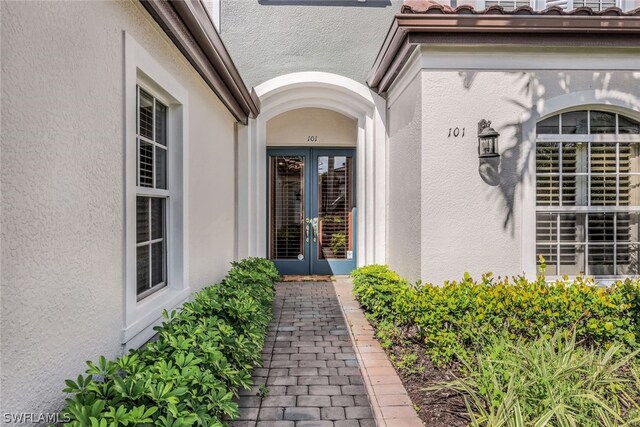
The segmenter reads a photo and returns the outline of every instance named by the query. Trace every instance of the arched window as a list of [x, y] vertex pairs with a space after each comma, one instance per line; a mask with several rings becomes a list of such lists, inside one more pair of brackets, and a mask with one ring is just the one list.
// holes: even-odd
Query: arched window
[[592, 110], [581, 110], [561, 113], [538, 122], [536, 142], [536, 254], [545, 256], [548, 276], [561, 275], [625, 276], [640, 274], [639, 258], [640, 254], [640, 122], [616, 113]]

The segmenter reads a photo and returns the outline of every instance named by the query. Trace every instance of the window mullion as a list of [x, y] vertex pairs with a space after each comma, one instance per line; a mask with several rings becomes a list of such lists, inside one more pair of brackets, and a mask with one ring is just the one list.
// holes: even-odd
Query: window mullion
[[151, 198], [148, 198], [148, 232], [149, 240], [148, 244], [149, 250], [149, 290], [152, 286], [152, 246], [151, 241], [153, 237], [151, 233], [152, 233], [152, 219], [151, 202]]
[[614, 227], [613, 234], [613, 255], [614, 269], [613, 274], [616, 274], [617, 270], [617, 223], [618, 215], [616, 212], [614, 215], [614, 219], [613, 223]]
[[136, 88], [136, 134], [139, 135], [140, 133], [140, 117], [139, 113], [140, 107], [140, 88], [138, 85]]
[[561, 254], [560, 235], [560, 213], [556, 214], [556, 270], [557, 274], [560, 274], [561, 263], [560, 258]]
[[588, 263], [589, 255], [589, 250], [590, 246], [589, 237], [589, 213], [586, 213], [584, 220], [584, 224], [583, 228], [584, 232], [584, 253], [583, 268], [584, 274], [590, 274], [589, 267], [589, 261]]
[[592, 166], [591, 161], [592, 157], [591, 152], [591, 143], [587, 143], [587, 199], [587, 206], [591, 207], [592, 203], [591, 199], [591, 195], [592, 189], [591, 190], [592, 180], [592, 176], [591, 178], [592, 170]]
[[616, 141], [615, 165], [616, 181], [615, 179], [616, 185], [615, 192], [616, 202], [616, 206], [619, 206], [620, 189], [620, 144]]
[[152, 136], [153, 140], [152, 153], [152, 169], [153, 173], [152, 180], [152, 187], [156, 189], [156, 173], [157, 175], [156, 159], [157, 155], [156, 150], [157, 150], [156, 143], [156, 99], [157, 98], [153, 97], [152, 112]]

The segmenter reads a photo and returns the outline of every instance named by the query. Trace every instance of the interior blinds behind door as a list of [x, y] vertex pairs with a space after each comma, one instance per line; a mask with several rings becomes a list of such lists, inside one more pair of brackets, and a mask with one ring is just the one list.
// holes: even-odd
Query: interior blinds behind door
[[271, 259], [294, 260], [304, 255], [303, 231], [304, 223], [304, 158], [300, 156], [272, 156], [270, 163], [270, 237]]

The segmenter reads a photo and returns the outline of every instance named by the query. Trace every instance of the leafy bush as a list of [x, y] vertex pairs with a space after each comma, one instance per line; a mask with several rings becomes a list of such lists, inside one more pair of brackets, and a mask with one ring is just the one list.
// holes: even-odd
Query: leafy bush
[[623, 356], [621, 345], [613, 345], [607, 350], [589, 350], [577, 346], [575, 333], [568, 337], [558, 332], [550, 338], [542, 337], [534, 341], [514, 343], [503, 336], [492, 337], [488, 346], [468, 363], [465, 370], [468, 377], [427, 389], [429, 390], [446, 389], [458, 391], [465, 396], [472, 427], [510, 426], [514, 427], [535, 426], [578, 426], [582, 427], [635, 426], [640, 425], [639, 386], [637, 373], [629, 369], [637, 352]]
[[616, 342], [631, 350], [636, 349], [640, 323], [640, 282], [633, 280], [620, 281], [607, 288], [599, 287], [590, 279], [561, 280], [548, 284], [541, 275], [537, 280], [529, 281], [523, 277], [496, 279], [486, 273], [478, 283], [467, 274], [462, 281], [447, 282], [442, 286], [420, 283], [413, 285], [385, 266], [373, 265], [360, 268], [353, 272], [354, 292], [374, 323], [392, 324], [410, 330], [414, 338], [423, 343], [433, 362], [437, 364], [447, 363], [456, 358], [465, 358], [469, 350], [481, 348], [486, 337], [497, 331], [504, 331], [509, 338], [531, 340], [543, 336], [550, 337], [557, 331], [569, 331], [575, 328], [578, 339], [586, 345], [610, 346]]
[[224, 426], [223, 419], [237, 416], [237, 406], [233, 399], [238, 389], [251, 387], [251, 370], [261, 363], [260, 355], [271, 316], [271, 306], [274, 290], [273, 285], [279, 276], [272, 262], [257, 257], [235, 262], [221, 284], [209, 287], [195, 294], [193, 301], [185, 303], [179, 312], [164, 313], [165, 323], [159, 327], [157, 340], [114, 361], [108, 361], [102, 356], [97, 363], [88, 362], [87, 376], [79, 375], [76, 380], [67, 380], [64, 391], [72, 394], [63, 413], [71, 420], [64, 425], [88, 427], [145, 426], [177, 427], [194, 425], [205, 426]]

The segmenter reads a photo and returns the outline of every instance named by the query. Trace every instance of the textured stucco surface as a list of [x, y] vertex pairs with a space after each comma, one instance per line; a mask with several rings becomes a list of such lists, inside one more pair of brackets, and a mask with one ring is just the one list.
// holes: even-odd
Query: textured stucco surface
[[388, 125], [387, 168], [388, 177], [387, 182], [387, 263], [401, 275], [411, 280], [418, 280], [421, 276], [421, 191], [422, 159], [420, 154], [422, 143], [422, 103], [421, 80], [419, 75], [388, 107], [387, 118]]
[[[268, 146], [346, 146], [355, 147], [357, 140], [357, 121], [340, 113], [330, 110], [318, 108], [300, 108], [283, 113], [268, 120], [266, 132]], [[316, 138], [310, 141], [308, 137]]]
[[121, 352], [120, 334], [123, 326], [124, 253], [124, 31], [128, 32], [189, 91], [189, 163], [190, 285], [194, 291], [221, 278], [234, 256], [234, 120], [137, 1], [107, 2], [1, 2], [2, 105], [1, 164], [1, 330], [1, 412], [45, 413], [58, 410], [63, 402], [63, 380], [84, 372], [85, 362], [102, 354], [112, 358]]
[[323, 71], [349, 77], [363, 84], [392, 21], [393, 15], [399, 12], [403, 0], [370, 0], [363, 2], [352, 0], [337, 1], [277, 0], [221, 0], [221, 35], [236, 65], [249, 86], [255, 86], [274, 77], [294, 72], [307, 71]]
[[[527, 174], [523, 160], [523, 126], [533, 109], [558, 96], [584, 91], [596, 91], [625, 99], [639, 100], [638, 73], [623, 72], [559, 71], [504, 72], [500, 71], [437, 71], [423, 70], [415, 79], [422, 81], [421, 147], [417, 148], [415, 143], [396, 144], [398, 132], [394, 131], [394, 116], [400, 115], [404, 104], [400, 101], [390, 106], [389, 177], [389, 228], [388, 259], [391, 266], [412, 276], [414, 270], [405, 266], [404, 258], [415, 243], [394, 242], [394, 232], [402, 232], [402, 226], [395, 225], [400, 214], [394, 211], [394, 199], [415, 197], [416, 188], [420, 187], [420, 212], [421, 254], [420, 279], [436, 283], [461, 278], [465, 270], [477, 277], [488, 270], [497, 275], [515, 275], [524, 273], [528, 261], [522, 258], [522, 245], [533, 245], [535, 236], [523, 236], [522, 193], [523, 183], [534, 178]], [[477, 122], [484, 118], [492, 121], [494, 128], [500, 132], [500, 162], [498, 166], [479, 161], [477, 154]], [[421, 152], [421, 181], [407, 178], [405, 187], [394, 183], [400, 171], [398, 165], [412, 165], [410, 156]], [[465, 137], [448, 137], [449, 128], [465, 128]], [[411, 132], [411, 122], [406, 123], [403, 133]], [[404, 235], [403, 239], [412, 242], [411, 237]], [[500, 82], [500, 90], [496, 90], [496, 82]], [[394, 194], [397, 188], [402, 194]], [[575, 103], [580, 104], [579, 95]]]

